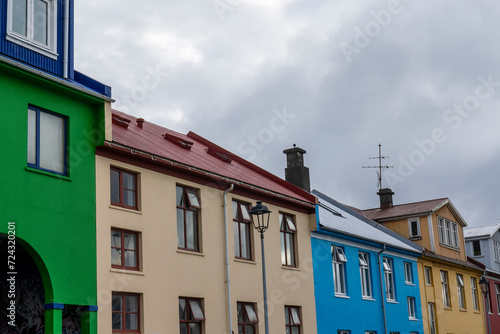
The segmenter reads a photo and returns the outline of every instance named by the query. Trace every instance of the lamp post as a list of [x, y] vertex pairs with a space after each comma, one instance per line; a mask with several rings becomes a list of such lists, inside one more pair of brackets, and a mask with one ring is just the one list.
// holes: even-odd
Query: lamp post
[[257, 205], [251, 208], [250, 213], [253, 217], [256, 217], [256, 222], [254, 219], [254, 226], [256, 230], [260, 233], [261, 239], [262, 266], [263, 293], [264, 303], [265, 332], [265, 334], [269, 334], [268, 312], [267, 297], [266, 276], [265, 261], [264, 238], [264, 232], [268, 229], [269, 225], [269, 220], [271, 211], [265, 206], [263, 206], [261, 201], [257, 201]]
[[485, 315], [487, 320], [487, 324], [488, 334], [491, 334], [490, 322], [489, 317], [489, 309], [487, 303], [487, 295], [489, 298], [489, 282], [486, 278], [485, 276], [482, 276], [479, 282], [482, 292], [484, 296], [484, 300], [485, 308], [484, 306], [485, 311]]

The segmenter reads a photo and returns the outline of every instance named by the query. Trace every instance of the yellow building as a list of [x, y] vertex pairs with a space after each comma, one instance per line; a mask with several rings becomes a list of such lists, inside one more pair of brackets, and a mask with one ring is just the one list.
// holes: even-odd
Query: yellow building
[[316, 333], [316, 325], [310, 232], [310, 227], [314, 220], [314, 200], [313, 196], [191, 132], [185, 135], [113, 110], [112, 114], [113, 138], [97, 150], [96, 164], [97, 188], [98, 325], [101, 333], [206, 333], [211, 334], [264, 332], [264, 313], [260, 235], [255, 231], [249, 211], [259, 199], [271, 210], [269, 228], [264, 234], [269, 323], [270, 333], [283, 333], [288, 330], [311, 334]]
[[447, 198], [397, 205], [393, 205], [392, 198], [393, 192], [389, 189], [381, 189], [379, 192], [381, 207], [362, 211], [367, 217], [380, 223], [392, 230], [425, 248], [423, 256], [418, 259], [418, 268], [422, 306], [422, 315], [425, 334], [476, 334], [485, 332], [485, 320], [480, 288], [478, 283], [482, 273], [481, 268], [467, 261], [463, 232], [463, 228], [467, 225], [456, 209]]

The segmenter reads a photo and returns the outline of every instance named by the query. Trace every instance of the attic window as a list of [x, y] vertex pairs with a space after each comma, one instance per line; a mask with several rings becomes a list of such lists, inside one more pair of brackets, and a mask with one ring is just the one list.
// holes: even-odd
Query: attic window
[[205, 150], [207, 151], [206, 152], [211, 155], [227, 163], [231, 163], [232, 161], [233, 155], [210, 148], [209, 148]]
[[123, 117], [116, 114], [113, 114], [112, 117], [112, 123], [122, 127], [124, 128], [128, 128], [128, 126], [131, 120]]
[[173, 135], [174, 134], [165, 133], [163, 136], [165, 139], [185, 149], [186, 149], [190, 150], [194, 143], [190, 141], [184, 139], [180, 137]]

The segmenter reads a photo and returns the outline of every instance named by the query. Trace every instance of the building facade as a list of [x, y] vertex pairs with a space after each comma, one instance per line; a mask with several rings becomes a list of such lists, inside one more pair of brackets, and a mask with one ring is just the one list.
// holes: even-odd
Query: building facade
[[362, 211], [366, 216], [414, 242], [424, 248], [422, 256], [418, 258], [418, 271], [423, 314], [424, 330], [425, 334], [448, 333], [481, 333], [485, 331], [484, 311], [481, 302], [481, 291], [478, 284], [482, 273], [482, 268], [468, 261], [465, 247], [463, 229], [467, 225], [456, 209], [447, 198], [397, 205], [393, 205], [392, 197], [394, 193], [389, 189], [381, 189], [379, 192], [381, 207]]
[[0, 277], [1, 300], [0, 321], [0, 333], [59, 333], [72, 330], [77, 333], [97, 333], [95, 178], [95, 147], [104, 141], [106, 110], [110, 110], [110, 88], [73, 70], [73, 1], [25, 1], [1, 0], [0, 5], [0, 96], [2, 103], [0, 114], [4, 122], [0, 136], [3, 144], [0, 148], [2, 167], [0, 194], [0, 235], [1, 255], [5, 262]]
[[99, 332], [164, 333], [264, 333], [265, 325], [260, 237], [253, 227], [249, 211], [259, 199], [271, 210], [269, 228], [264, 234], [268, 303], [269, 332], [316, 333], [316, 320], [310, 232], [310, 227], [314, 220], [314, 196], [245, 161], [194, 133], [184, 135], [117, 111], [113, 111], [113, 140], [98, 148], [96, 160], [97, 214], [98, 228], [97, 235]]
[[321, 193], [313, 189], [313, 194], [319, 197], [316, 229], [312, 233], [312, 244], [315, 280], [315, 291], [318, 333], [330, 334], [379, 333], [423, 333], [423, 317], [420, 298], [417, 259], [420, 255], [422, 248]]

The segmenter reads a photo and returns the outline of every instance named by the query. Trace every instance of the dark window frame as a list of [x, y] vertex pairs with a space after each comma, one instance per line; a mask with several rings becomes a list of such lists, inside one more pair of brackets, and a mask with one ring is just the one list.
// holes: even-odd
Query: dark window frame
[[[280, 213], [280, 229], [281, 251], [283, 255], [284, 252], [284, 259], [282, 255], [282, 264], [284, 266], [296, 268], [297, 267], [296, 234], [297, 231], [296, 222], [293, 215], [288, 214], [284, 213]], [[295, 229], [290, 229], [287, 218], [291, 219]], [[289, 243], [291, 243], [291, 253], [292, 259], [288, 259], [288, 250], [290, 247]], [[288, 242], [287, 236], [291, 236], [291, 241], [292, 242]]]
[[[187, 334], [191, 334], [190, 328], [190, 324], [195, 323], [199, 325], [199, 334], [203, 334], [203, 324], [205, 320], [205, 313], [202, 299], [197, 298], [183, 297], [179, 297], [179, 331], [181, 324], [187, 324], [186, 329], [187, 327]], [[198, 303], [203, 317], [196, 319], [193, 314], [190, 302], [192, 301]], [[180, 306], [181, 300], [185, 301], [185, 312], [187, 316], [187, 319], [181, 319]]]
[[[131, 270], [140, 271], [139, 254], [140, 256], [139, 249], [139, 233], [137, 232], [116, 228], [112, 228], [111, 231], [120, 233], [120, 247], [114, 247], [112, 243], [111, 248], [114, 249], [119, 249], [121, 261], [120, 260], [121, 264], [119, 265], [112, 264], [112, 268], [121, 269]], [[135, 257], [136, 267], [125, 266], [125, 255], [126, 251], [130, 251], [135, 252]], [[125, 247], [125, 234], [131, 234], [135, 236], [135, 242], [136, 250], [123, 248]]]
[[[110, 201], [112, 205], [134, 210], [139, 210], [138, 197], [138, 173], [130, 171], [115, 167], [110, 167]], [[113, 192], [114, 190], [111, 184], [111, 172], [118, 172], [119, 178], [119, 182], [118, 186], [119, 194], [119, 202], [113, 202]], [[134, 177], [134, 189], [124, 188], [123, 181], [123, 174], [127, 174]], [[134, 192], [134, 198], [135, 206], [129, 205], [124, 202], [124, 190]]]
[[[238, 237], [238, 244], [239, 250], [236, 249], [236, 239], [235, 242], [235, 258], [238, 259], [248, 261], [253, 261], [253, 249], [252, 245], [253, 239], [253, 221], [250, 215], [250, 219], [245, 219], [242, 213], [241, 206], [245, 206], [249, 214], [250, 210], [250, 204], [237, 200], [233, 200], [233, 209], [236, 202], [237, 208], [236, 217], [233, 211], [233, 236], [234, 234], [234, 224], [237, 223], [238, 229], [237, 233]], [[248, 233], [246, 233], [247, 237], [246, 244], [248, 245], [248, 249], [246, 250], [250, 257], [241, 257], [242, 252], [241, 231], [242, 227], [246, 229]]]
[[[251, 333], [256, 333], [256, 326], [259, 322], [258, 318], [258, 314], [256, 310], [255, 303], [245, 302], [237, 302], [238, 318], [238, 334], [248, 334], [247, 329], [249, 325], [252, 329]], [[247, 306], [251, 307], [255, 314], [256, 320], [254, 321], [250, 320], [247, 310]], [[242, 331], [240, 331], [240, 326], [242, 326]]]
[[[178, 244], [177, 242], [178, 249], [183, 250], [196, 252], [200, 252], [201, 247], [200, 246], [200, 221], [201, 203], [200, 194], [199, 190], [191, 187], [180, 185], [176, 185], [176, 210], [183, 210], [183, 238], [184, 248], [179, 243], [179, 231], [177, 231], [178, 235]], [[195, 228], [195, 233], [194, 248], [188, 248], [187, 217], [187, 212], [191, 212], [195, 213], [196, 217], [196, 221], [194, 222]], [[192, 191], [197, 198], [198, 204], [192, 202], [189, 195]], [[178, 188], [182, 189], [182, 200], [180, 201], [177, 197], [177, 190]], [[181, 205], [177, 204], [180, 202], [181, 204]], [[182, 206], [183, 202], [185, 206]], [[177, 222], [177, 226], [180, 224]]]
[[[141, 323], [141, 305], [140, 294], [133, 293], [119, 292], [113, 292], [111, 296], [120, 296], [122, 299], [122, 311], [116, 311], [112, 310], [112, 314], [121, 314], [122, 329], [112, 329], [112, 333], [140, 333]], [[137, 314], [137, 330], [123, 328], [123, 326], [127, 324], [126, 318], [127, 314]], [[135, 297], [137, 301], [137, 311], [133, 312], [127, 311], [126, 297]]]
[[[302, 333], [301, 332], [302, 323], [301, 312], [301, 308], [297, 306], [291, 306], [285, 305], [285, 327], [286, 333], [292, 333], [294, 329], [298, 329], [298, 334]], [[294, 322], [292, 309], [296, 310], [299, 322], [298, 323]]]

